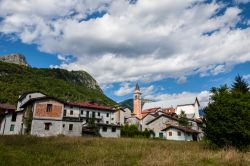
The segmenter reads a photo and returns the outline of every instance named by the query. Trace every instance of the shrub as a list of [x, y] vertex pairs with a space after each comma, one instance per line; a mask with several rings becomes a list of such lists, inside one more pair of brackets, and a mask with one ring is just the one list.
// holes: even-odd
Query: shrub
[[139, 131], [137, 126], [135, 125], [124, 125], [122, 126], [121, 127], [121, 136], [126, 137], [131, 137], [135, 138], [133, 137], [140, 138], [148, 138], [152, 135], [154, 135], [153, 132], [153, 131], [146, 129], [144, 130], [146, 131]]

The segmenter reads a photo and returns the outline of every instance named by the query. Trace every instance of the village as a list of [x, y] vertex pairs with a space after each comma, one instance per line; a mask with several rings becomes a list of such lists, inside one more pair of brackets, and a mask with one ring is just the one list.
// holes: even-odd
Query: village
[[[63, 135], [68, 136], [82, 136], [97, 135], [103, 137], [108, 137], [117, 138], [121, 137], [121, 126], [126, 125], [136, 125], [139, 131], [149, 130], [153, 133], [151, 137], [159, 138], [168, 140], [191, 141], [197, 141], [202, 140], [203, 136], [202, 128], [202, 118], [199, 114], [199, 102], [197, 98], [184, 98], [180, 100], [175, 99], [167, 101], [163, 101], [142, 103], [141, 98], [141, 91], [137, 82], [134, 92], [134, 109], [132, 110], [121, 107], [113, 107], [101, 105], [94, 102], [69, 102], [63, 101], [52, 96], [48, 96], [40, 92], [28, 92], [19, 96], [17, 105], [0, 104], [0, 109], [2, 110], [0, 126], [0, 135], [31, 135], [43, 137]], [[181, 114], [184, 114], [189, 125], [184, 126], [179, 123]], [[98, 127], [95, 128], [91, 127], [91, 123]]]

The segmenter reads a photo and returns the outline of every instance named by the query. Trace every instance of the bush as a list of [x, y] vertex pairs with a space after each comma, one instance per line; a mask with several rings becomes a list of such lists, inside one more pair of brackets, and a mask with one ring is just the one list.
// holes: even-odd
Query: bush
[[123, 137], [142, 138], [150, 138], [151, 135], [155, 135], [153, 133], [153, 131], [146, 129], [144, 130], [146, 131], [139, 131], [137, 126], [135, 125], [125, 125], [121, 126], [121, 136]]

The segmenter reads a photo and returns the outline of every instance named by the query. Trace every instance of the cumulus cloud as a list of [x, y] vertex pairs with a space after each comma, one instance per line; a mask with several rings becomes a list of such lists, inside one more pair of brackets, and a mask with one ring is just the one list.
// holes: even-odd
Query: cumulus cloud
[[210, 94], [210, 92], [208, 91], [203, 91], [199, 92], [196, 92], [198, 93], [192, 92], [185, 92], [169, 94], [160, 94], [162, 93], [154, 94], [149, 94], [143, 98], [148, 99], [152, 99], [156, 101], [168, 100], [177, 99], [193, 97], [197, 97], [200, 103], [201, 107], [202, 108], [203, 108], [208, 105]]
[[186, 83], [187, 79], [187, 77], [183, 76], [182, 76], [178, 78], [177, 81], [178, 84], [182, 84]]
[[247, 75], [243, 75], [243, 78], [247, 80], [250, 80], [250, 74], [245, 74]]
[[[245, 62], [250, 60], [250, 28], [241, 29], [236, 27], [239, 22], [243, 22], [240, 16], [241, 9], [237, 7], [227, 7], [225, 12], [218, 14], [226, 5], [213, 1], [210, 3], [202, 3], [206, 0], [158, 0], [157, 2], [150, 0], [129, 1], [125, 0], [116, 1], [112, 0], [88, 0], [84, 1], [78, 0], [15, 0], [11, 1], [7, 0], [2, 0], [0, 3], [0, 33], [15, 35], [24, 43], [35, 43], [41, 51], [54, 54], [59, 54], [61, 60], [65, 60], [61, 65], [52, 67], [59, 67], [71, 70], [86, 70], [94, 76], [100, 83], [105, 84], [116, 82], [123, 82], [139, 80], [149, 82], [169, 77], [175, 78], [184, 83], [187, 75], [200, 74], [201, 76], [214, 75], [230, 70], [234, 65]], [[121, 95], [129, 91], [124, 84], [124, 88], [116, 94]], [[68, 55], [73, 55], [76, 60], [72, 62], [66, 60]]]
[[120, 87], [117, 91], [114, 92], [115, 95], [119, 96], [123, 96], [129, 94], [131, 94], [133, 92], [134, 88], [132, 85], [131, 87], [131, 83], [125, 82], [126, 83], [122, 83]]

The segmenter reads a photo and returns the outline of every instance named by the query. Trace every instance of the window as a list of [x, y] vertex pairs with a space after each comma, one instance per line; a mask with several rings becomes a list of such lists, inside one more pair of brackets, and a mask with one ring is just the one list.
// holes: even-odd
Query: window
[[114, 120], [114, 118], [111, 118], [111, 120]]
[[73, 115], [73, 110], [70, 110], [70, 115]]
[[12, 115], [12, 121], [15, 122], [16, 121], [17, 113], [15, 111]]
[[89, 117], [89, 111], [86, 112], [86, 117]]
[[179, 131], [177, 132], [178, 136], [181, 136], [181, 132]]
[[46, 112], [51, 112], [52, 110], [52, 104], [47, 104], [47, 108]]
[[172, 136], [172, 132], [169, 132], [169, 136]]
[[109, 117], [109, 113], [108, 114], [107, 112], [106, 117]]
[[45, 130], [49, 130], [50, 128], [51, 123], [45, 123]]
[[98, 112], [98, 116], [100, 116], [100, 112]]
[[10, 131], [14, 131], [15, 125], [13, 123], [10, 127]]
[[69, 124], [69, 130], [72, 131], [73, 129], [73, 124]]
[[64, 109], [63, 116], [66, 116], [67, 111], [65, 110]]
[[112, 132], [116, 132], [116, 127], [112, 127]]
[[100, 123], [100, 120], [98, 118], [97, 123]]
[[92, 112], [92, 117], [95, 118], [95, 112]]
[[65, 124], [63, 124], [63, 129], [65, 126]]
[[107, 132], [107, 127], [105, 126], [103, 126], [102, 129], [103, 132]]
[[81, 115], [83, 115], [83, 110], [81, 110]]
[[106, 121], [106, 124], [109, 124], [109, 121]]

